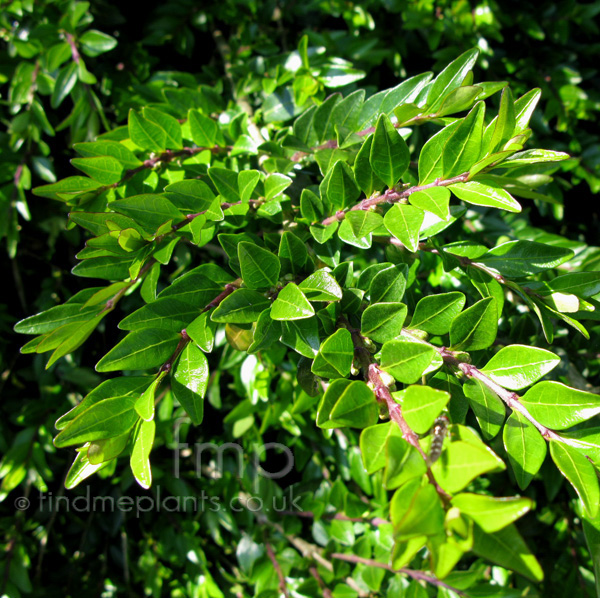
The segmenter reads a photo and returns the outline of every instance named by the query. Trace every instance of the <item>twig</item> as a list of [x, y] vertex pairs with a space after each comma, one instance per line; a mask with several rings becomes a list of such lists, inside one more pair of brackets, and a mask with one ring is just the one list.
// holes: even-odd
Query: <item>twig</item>
[[268, 556], [275, 570], [279, 580], [279, 589], [282, 594], [287, 598], [289, 598], [289, 593], [286, 584], [285, 577], [281, 568], [276, 558], [275, 554], [271, 545], [269, 542], [265, 542], [265, 545]]
[[436, 187], [443, 187], [450, 186], [457, 183], [464, 182], [468, 179], [469, 173], [467, 172], [448, 179], [442, 179], [438, 178], [431, 183], [423, 185], [416, 185], [400, 191], [395, 188], [388, 189], [385, 193], [367, 198], [350, 208], [345, 210], [341, 210], [320, 222], [324, 227], [336, 222], [343, 220], [349, 211], [366, 210], [383, 203], [396, 203], [407, 198], [414, 193]]
[[461, 596], [467, 596], [465, 593], [458, 589], [449, 585], [442, 581], [434, 577], [421, 572], [405, 568], [395, 569], [388, 564], [354, 555], [350, 555], [341, 553], [331, 553], [331, 558], [337, 559], [356, 564], [361, 564], [384, 569], [393, 573], [406, 575], [416, 580], [423, 581], [432, 585], [450, 590]]
[[310, 573], [317, 582], [322, 592], [323, 598], [332, 598], [332, 594], [330, 590], [326, 586], [319, 574], [316, 566], [312, 566], [308, 568]]

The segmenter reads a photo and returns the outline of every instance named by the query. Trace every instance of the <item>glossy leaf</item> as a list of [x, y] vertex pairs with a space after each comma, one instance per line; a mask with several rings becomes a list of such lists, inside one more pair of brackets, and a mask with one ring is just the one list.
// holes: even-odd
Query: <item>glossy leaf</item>
[[424, 212], [420, 209], [408, 204], [395, 204], [386, 214], [384, 220], [384, 224], [388, 231], [402, 243], [409, 251], [414, 252], [418, 250], [420, 230], [424, 219]]
[[279, 293], [272, 306], [271, 311], [271, 317], [275, 320], [296, 320], [309, 318], [315, 314], [315, 310], [299, 287], [294, 283], [288, 283]]
[[521, 399], [522, 403], [539, 423], [552, 429], [566, 429], [589, 419], [600, 412], [600, 395], [575, 389], [554, 381], [544, 381], [533, 386]]
[[409, 327], [423, 330], [429, 333], [438, 335], [445, 334], [449, 331], [453, 321], [461, 312], [466, 300], [464, 294], [457, 292], [451, 292], [449, 293], [441, 293], [420, 299], [415, 308]]
[[434, 348], [425, 344], [418, 342], [398, 340], [390, 340], [383, 345], [381, 353], [381, 368], [392, 375], [397, 381], [410, 384], [417, 382], [431, 363], [436, 353]]
[[560, 358], [549, 351], [535, 347], [520, 345], [510, 345], [501, 349], [481, 370], [494, 381], [505, 388], [513, 390], [520, 390], [532, 384], [544, 376], [560, 363]]
[[432, 388], [427, 386], [413, 385], [402, 391], [402, 413], [410, 428], [419, 434], [425, 434], [433, 425], [435, 421], [449, 401], [450, 395], [446, 392]]
[[458, 315], [453, 321], [450, 328], [450, 337], [451, 345], [454, 350], [467, 351], [479, 350], [489, 347], [494, 341], [496, 337], [498, 325], [498, 317], [495, 299], [489, 297], [479, 301], [475, 304]]
[[349, 376], [354, 354], [354, 347], [350, 332], [343, 328], [338, 330], [321, 344], [318, 355], [316, 356], [311, 369], [315, 375], [331, 379]]
[[381, 179], [390, 189], [397, 183], [408, 167], [410, 160], [410, 153], [406, 143], [396, 130], [386, 115], [382, 114], [378, 119], [373, 138], [370, 155], [370, 163], [373, 170], [377, 177]]
[[509, 417], [503, 429], [503, 442], [518, 485], [523, 490], [527, 487], [540, 468], [545, 458], [547, 451], [547, 444], [537, 429], [523, 416], [515, 411]]
[[363, 312], [361, 320], [361, 334], [377, 342], [382, 343], [395, 338], [400, 335], [407, 313], [407, 306], [399, 302], [391, 303], [387, 303], [383, 302], [368, 306]]

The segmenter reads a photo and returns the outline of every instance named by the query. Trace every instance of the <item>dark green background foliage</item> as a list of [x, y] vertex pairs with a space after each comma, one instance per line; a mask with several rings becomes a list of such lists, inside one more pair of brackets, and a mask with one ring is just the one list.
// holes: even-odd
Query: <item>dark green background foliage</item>
[[[145, 3], [145, 11], [129, 3], [20, 0], [0, 4], [0, 149], [0, 233], [4, 289], [0, 312], [0, 452], [1, 596], [352, 597], [453, 597], [597, 596], [600, 564], [600, 424], [600, 344], [599, 151], [598, 2], [529, 3], [396, 1], [246, 1]], [[197, 459], [198, 443], [239, 443], [242, 459], [227, 451], [223, 462]], [[285, 454], [256, 448], [278, 442], [293, 451], [294, 467], [279, 479], [260, 474], [286, 469]], [[134, 502], [133, 510], [93, 507], [93, 497]]]

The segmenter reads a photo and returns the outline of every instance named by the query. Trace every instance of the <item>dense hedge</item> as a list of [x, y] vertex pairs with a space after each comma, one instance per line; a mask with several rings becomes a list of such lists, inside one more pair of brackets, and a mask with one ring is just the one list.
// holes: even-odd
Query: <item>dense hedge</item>
[[306, 596], [531, 596], [594, 595], [600, 546], [598, 465], [600, 249], [597, 244], [599, 184], [596, 16], [600, 3], [561, 2], [543, 10], [523, 1], [510, 10], [493, 2], [238, 2], [226, 0], [207, 8], [186, 0], [152, 5], [144, 12], [104, 2], [6, 2], [2, 7], [0, 228], [6, 289], [0, 314], [1, 484], [1, 595]]

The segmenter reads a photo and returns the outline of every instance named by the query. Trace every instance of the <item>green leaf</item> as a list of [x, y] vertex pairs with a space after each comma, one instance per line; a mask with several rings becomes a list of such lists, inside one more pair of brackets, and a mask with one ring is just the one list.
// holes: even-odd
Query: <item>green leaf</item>
[[390, 503], [390, 514], [394, 530], [394, 536], [396, 540], [405, 540], [415, 537], [436, 535], [444, 532], [444, 511], [439, 497], [434, 487], [430, 483], [420, 487], [420, 480], [414, 480], [403, 485], [396, 491]]
[[420, 299], [416, 306], [409, 328], [423, 330], [431, 334], [439, 335], [446, 334], [450, 330], [452, 323], [464, 307], [466, 299], [463, 293], [457, 292], [449, 292], [430, 296]]
[[545, 458], [547, 451], [547, 446], [539, 431], [523, 416], [515, 411], [510, 415], [503, 429], [503, 440], [518, 486], [523, 490], [527, 487], [540, 468]]
[[370, 160], [370, 156], [373, 139], [370, 135], [362, 145], [355, 159], [354, 166], [354, 176], [357, 183], [367, 197], [371, 196], [374, 191], [378, 191], [382, 189], [384, 184], [374, 172], [371, 166]]
[[[427, 464], [425, 460], [418, 450], [401, 437], [400, 433], [396, 433], [387, 441], [385, 469], [383, 480], [386, 489], [391, 490], [398, 488], [410, 480], [416, 478], [420, 478], [427, 472]], [[399, 429], [397, 425], [395, 427]]]
[[198, 180], [181, 180], [166, 186], [164, 196], [175, 206], [184, 213], [188, 214], [208, 211], [215, 198], [214, 194], [205, 182]]
[[296, 283], [288, 283], [279, 293], [272, 306], [271, 311], [271, 317], [275, 320], [297, 320], [312, 317], [316, 312]]
[[44, 334], [55, 330], [68, 323], [84, 322], [99, 310], [98, 306], [90, 306], [86, 308], [80, 303], [67, 303], [65, 304], [56, 306], [20, 321], [14, 327], [15, 332], [23, 334]]
[[506, 412], [504, 404], [498, 396], [481, 381], [477, 379], [469, 379], [463, 386], [464, 395], [469, 399], [469, 403], [474, 412], [484, 436], [485, 440], [490, 440], [496, 436], [499, 432], [506, 416]]
[[85, 158], [104, 156], [109, 156], [116, 159], [124, 168], [132, 169], [142, 165], [142, 161], [137, 158], [134, 153], [123, 144], [115, 141], [104, 140], [104, 141], [77, 143], [72, 146], [77, 152]]
[[450, 216], [449, 205], [451, 194], [448, 188], [444, 187], [432, 187], [432, 188], [412, 193], [409, 197], [410, 204], [416, 207], [429, 212], [444, 220], [448, 220]]
[[292, 179], [282, 174], [275, 173], [267, 176], [264, 182], [265, 198], [267, 201], [279, 195], [292, 183]]
[[386, 466], [386, 448], [388, 441], [391, 437], [401, 437], [401, 433], [397, 424], [391, 420], [382, 424], [375, 425], [364, 429], [360, 436], [360, 448], [364, 466], [368, 474], [372, 474]]
[[420, 230], [424, 220], [424, 212], [420, 209], [408, 204], [404, 204], [396, 203], [386, 214], [384, 220], [384, 224], [388, 231], [395, 237], [411, 252], [416, 252], [419, 247], [419, 242]]
[[363, 381], [355, 381], [350, 383], [346, 390], [342, 392], [332, 408], [330, 415], [330, 424], [335, 427], [343, 427], [347, 426], [357, 428], [365, 428], [373, 425], [378, 421], [379, 411], [377, 401], [373, 392]]
[[282, 330], [281, 342], [306, 357], [312, 359], [317, 355], [319, 347], [319, 341], [318, 322], [315, 316], [310, 318], [293, 321], [285, 321], [281, 322]]
[[516, 122], [515, 115], [514, 103], [510, 87], [505, 87], [502, 93], [498, 117], [488, 126], [493, 127], [493, 131], [489, 145], [487, 149], [487, 153], [493, 153], [502, 150], [504, 146], [512, 137]]
[[326, 190], [325, 194], [330, 205], [332, 213], [350, 206], [357, 200], [360, 195], [360, 191], [354, 179], [354, 174], [346, 162], [342, 160], [338, 160], [328, 174], [328, 181], [326, 178]]
[[349, 224], [355, 236], [359, 239], [361, 239], [367, 236], [378, 228], [383, 224], [383, 218], [377, 213], [364, 210], [355, 210], [347, 213], [345, 219]]
[[552, 440], [550, 442], [550, 453], [554, 462], [563, 475], [570, 483], [583, 503], [586, 510], [590, 517], [594, 518], [597, 516], [600, 505], [600, 488], [595, 468], [589, 460], [575, 449], [564, 443]]
[[86, 177], [76, 176], [72, 176], [52, 184], [40, 186], [33, 189], [33, 194], [37, 196], [52, 199], [56, 199], [62, 201], [67, 201], [81, 194], [90, 192], [102, 187], [101, 183]]
[[460, 88], [468, 74], [476, 63], [479, 53], [479, 49], [472, 49], [462, 54], [447, 66], [444, 69], [434, 80], [429, 90], [427, 98], [428, 108], [429, 112], [436, 112], [453, 90]]
[[146, 370], [161, 366], [172, 354], [180, 339], [180, 335], [166, 330], [152, 329], [145, 329], [131, 332], [103, 357], [96, 366], [97, 372], [105, 372], [121, 370]]
[[515, 153], [504, 160], [499, 166], [501, 168], [514, 168], [532, 164], [561, 161], [570, 158], [569, 154], [550, 150], [538, 149], [533, 149]]
[[260, 179], [260, 173], [256, 170], [243, 170], [238, 173], [238, 185], [240, 197], [242, 202], [247, 202], [251, 197], [254, 190]]
[[156, 390], [161, 383], [163, 378], [166, 376], [166, 371], [161, 371], [158, 376], [156, 376], [154, 380], [146, 389], [138, 399], [135, 404], [135, 410], [140, 417], [145, 421], [149, 421], [154, 418], [155, 406], [155, 394]]
[[190, 323], [185, 328], [187, 334], [198, 347], [206, 353], [212, 352], [215, 339], [216, 323], [211, 320], [209, 312], [203, 312]]
[[280, 322], [272, 319], [270, 314], [270, 310], [265, 310], [259, 315], [254, 332], [253, 341], [248, 349], [248, 353], [255, 353], [262, 349], [267, 349], [272, 346], [275, 342], [279, 340], [282, 334], [282, 326]]
[[479, 301], [456, 317], [453, 321], [450, 328], [450, 337], [451, 345], [454, 350], [465, 351], [471, 351], [483, 349], [491, 346], [496, 337], [498, 325], [498, 318], [495, 298], [488, 297]]
[[419, 178], [419, 185], [422, 185], [434, 182], [438, 178], [442, 177], [443, 171], [442, 155], [445, 145], [452, 136], [462, 121], [459, 120], [454, 123], [443, 128], [428, 140], [423, 147], [419, 156], [418, 166]]
[[547, 269], [554, 268], [572, 258], [575, 253], [570, 249], [537, 242], [521, 240], [503, 242], [476, 260], [498, 270], [503, 275], [511, 277], [519, 277], [537, 273]]
[[87, 442], [120, 436], [132, 428], [138, 419], [134, 406], [137, 399], [137, 396], [124, 396], [105, 399], [93, 405], [69, 422], [67, 426], [61, 430], [54, 440], [54, 445], [59, 448], [81, 444]]
[[78, 67], [76, 61], [72, 61], [61, 68], [56, 79], [53, 90], [50, 103], [52, 108], [55, 109], [59, 107], [66, 97], [70, 94], [78, 79]]
[[87, 456], [90, 464], [97, 465], [113, 459], [123, 453], [128, 444], [131, 434], [130, 430], [123, 435], [112, 438], [104, 439], [91, 442], [87, 452]]
[[130, 466], [135, 479], [142, 488], [149, 489], [152, 481], [152, 476], [149, 458], [154, 440], [156, 423], [153, 421], [146, 421], [142, 420], [137, 427], [133, 442], [133, 445], [130, 460]]
[[[325, 429], [347, 426], [365, 428], [375, 424], [378, 418], [378, 412], [377, 401], [372, 390], [363, 381], [351, 381], [344, 379], [339, 379], [333, 381], [328, 387], [322, 398], [318, 408], [316, 422], [319, 427]], [[334, 409], [337, 415], [334, 419]]]
[[549, 351], [535, 347], [520, 345], [511, 345], [500, 349], [482, 369], [485, 374], [500, 385], [511, 390], [520, 390], [534, 383], [556, 367], [560, 361], [559, 357]]
[[479, 86], [467, 85], [455, 89], [446, 96], [441, 106], [437, 112], [436, 117], [440, 117], [455, 113], [461, 112], [471, 107], [477, 98], [483, 94], [483, 89]]
[[196, 110], [190, 109], [188, 113], [188, 121], [190, 128], [192, 139], [197, 146], [202, 147], [211, 148], [215, 146], [217, 137], [218, 125], [216, 121], [204, 115], [200, 112]]
[[148, 107], [144, 107], [142, 112], [144, 117], [147, 121], [152, 123], [164, 131], [166, 141], [165, 142], [167, 148], [172, 149], [182, 149], [182, 135], [181, 126], [177, 119], [161, 111]]
[[431, 467], [432, 472], [442, 488], [451, 494], [460, 491], [473, 480], [484, 473], [506, 469], [504, 463], [489, 449], [483, 445], [459, 440], [450, 443], [439, 458]]
[[241, 199], [239, 194], [238, 179], [238, 173], [228, 169], [215, 167], [211, 167], [208, 171], [209, 176], [221, 196], [227, 201], [233, 203], [239, 202]]
[[370, 160], [371, 166], [376, 176], [382, 180], [389, 188], [393, 188], [400, 179], [408, 167], [410, 160], [410, 153], [405, 141], [397, 131], [386, 115], [382, 114], [378, 119], [373, 137], [370, 155]]
[[251, 289], [242, 288], [234, 291], [231, 295], [227, 296], [213, 312], [211, 318], [213, 322], [222, 323], [253, 323], [264, 310], [269, 308], [271, 302], [265, 296]]
[[298, 285], [302, 292], [309, 301], [338, 301], [342, 299], [342, 289], [330, 272], [325, 269], [319, 269], [308, 277]]
[[552, 429], [566, 429], [587, 420], [600, 413], [600, 395], [575, 389], [554, 381], [545, 381], [537, 384], [528, 391], [521, 399], [522, 403], [539, 423]]
[[469, 493], [460, 493], [451, 500], [452, 506], [457, 507], [463, 513], [467, 515], [484, 531], [488, 533], [496, 532], [511, 524], [517, 519], [524, 515], [533, 508], [534, 503], [530, 498], [522, 497], [504, 497], [500, 498]]
[[156, 152], [163, 152], [166, 148], [167, 137], [165, 132], [162, 128], [140, 116], [132, 109], [130, 108], [128, 122], [129, 134], [131, 141], [141, 149]]
[[252, 243], [244, 242], [238, 243], [238, 258], [240, 262], [241, 273], [244, 283], [248, 288], [258, 290], [265, 290], [275, 285], [279, 279], [281, 265], [278, 257], [269, 251], [258, 246]]
[[65, 481], [65, 488], [69, 490], [75, 487], [84, 480], [108, 464], [107, 463], [91, 464], [89, 461], [85, 452], [79, 452], [67, 474]]
[[363, 311], [361, 322], [361, 334], [379, 343], [384, 343], [395, 338], [400, 335], [407, 313], [407, 306], [399, 302], [391, 303], [378, 303], [369, 306]]
[[541, 89], [537, 88], [528, 92], [514, 102], [515, 116], [515, 125], [514, 134], [522, 133], [528, 128], [531, 117], [542, 94]]
[[463, 183], [457, 183], [450, 186], [449, 188], [456, 197], [468, 203], [476, 205], [493, 207], [511, 212], [520, 212], [522, 208], [518, 202], [504, 189], [477, 181], [470, 181]]
[[391, 374], [397, 380], [406, 384], [412, 384], [418, 381], [431, 363], [436, 353], [434, 348], [423, 343], [410, 341], [398, 340], [389, 340], [383, 346], [381, 352], [381, 368]]
[[485, 106], [484, 102], [478, 102], [460, 124], [444, 146], [442, 156], [442, 176], [447, 179], [468, 172], [470, 167], [477, 162], [481, 155]]
[[133, 219], [137, 222], [148, 232], [153, 233], [162, 225], [171, 220], [178, 222], [184, 219], [183, 214], [167, 199], [164, 196], [155, 194], [144, 194], [140, 195], [136, 195], [109, 203], [110, 208]]
[[201, 425], [203, 418], [203, 400], [209, 383], [209, 369], [207, 359], [203, 352], [192, 343], [188, 343], [183, 350], [176, 364], [173, 375], [172, 388], [175, 396], [190, 417], [194, 425]]
[[502, 567], [515, 571], [533, 581], [538, 582], [543, 580], [543, 571], [535, 557], [530, 551], [514, 525], [511, 524], [499, 531], [488, 534], [475, 525], [473, 553]]
[[346, 329], [341, 328], [323, 342], [313, 363], [311, 370], [315, 375], [331, 379], [347, 377], [350, 373], [352, 363], [354, 354], [354, 347], [350, 332]]
[[383, 269], [374, 276], [369, 287], [370, 303], [373, 304], [384, 302], [399, 302], [403, 297], [407, 285], [408, 269], [405, 264], [400, 264]]
[[562, 293], [571, 293], [579, 297], [586, 298], [592, 297], [600, 293], [600, 272], [589, 271], [591, 272], [574, 272], [558, 276], [547, 283], [552, 290]]
[[289, 231], [285, 231], [281, 236], [278, 253], [279, 260], [281, 264], [282, 274], [284, 275], [288, 273], [295, 275], [302, 271], [308, 260], [308, 252], [306, 248], [306, 244], [298, 237]]
[[100, 31], [91, 28], [78, 38], [83, 51], [88, 56], [94, 57], [109, 51], [116, 47], [118, 41], [113, 37]]
[[119, 182], [122, 178], [124, 169], [120, 162], [114, 158], [109, 156], [102, 157], [75, 158], [70, 161], [74, 166], [103, 185], [110, 185]]
[[450, 394], [446, 392], [425, 386], [413, 385], [402, 391], [402, 413], [410, 428], [419, 434], [425, 434], [433, 425], [436, 419], [440, 414], [450, 399]]

